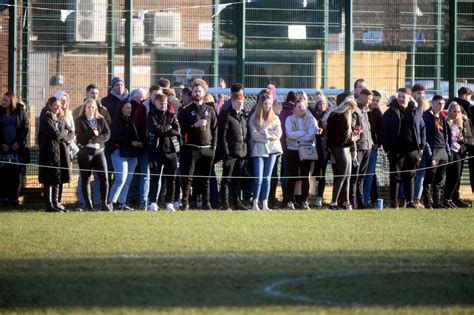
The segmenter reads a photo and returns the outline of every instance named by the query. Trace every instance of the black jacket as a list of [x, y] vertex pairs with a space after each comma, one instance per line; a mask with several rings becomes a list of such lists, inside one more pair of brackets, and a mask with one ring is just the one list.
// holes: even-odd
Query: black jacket
[[53, 120], [51, 112], [45, 111], [40, 117], [40, 124], [38, 137], [39, 151], [39, 173], [38, 178], [40, 183], [47, 184], [59, 184], [63, 182], [61, 179], [61, 167], [67, 166], [67, 161], [61, 160], [65, 158], [61, 153], [61, 141], [66, 140], [73, 137], [72, 133], [63, 116], [56, 121]]
[[[400, 112], [397, 100], [394, 99], [389, 106], [389, 107], [382, 117], [381, 127], [382, 131], [382, 142], [385, 152], [389, 153], [394, 151], [398, 154], [401, 148], [397, 148], [398, 138], [400, 133], [401, 125]], [[418, 149], [423, 150], [426, 142], [425, 125], [422, 116], [412, 100], [407, 107], [406, 115], [411, 115], [410, 120], [412, 122], [412, 126], [410, 126], [412, 133], [415, 137], [414, 142], [416, 142]]]
[[381, 127], [382, 113], [380, 109], [378, 108], [373, 108], [372, 110], [368, 112], [369, 123], [370, 123], [371, 128], [371, 132], [372, 138], [374, 145], [379, 145], [379, 147], [382, 143], [381, 134]]
[[[436, 133], [435, 120], [434, 113], [431, 107], [423, 113], [422, 117], [425, 124], [426, 140], [426, 145], [430, 147], [425, 149], [428, 155], [431, 156], [433, 152]], [[448, 154], [450, 153], [450, 148], [452, 140], [451, 137], [451, 130], [450, 126], [448, 126], [445, 113], [442, 110], [439, 114], [441, 123], [443, 130], [443, 136], [445, 144], [445, 148]]]
[[327, 121], [327, 146], [329, 149], [339, 147], [353, 147], [354, 144], [351, 138], [351, 132], [348, 133], [348, 125], [345, 115], [340, 113], [332, 112], [329, 117]]
[[122, 117], [118, 116], [113, 119], [110, 125], [110, 137], [106, 144], [106, 152], [112, 152], [119, 148], [123, 147], [130, 152], [135, 152], [138, 156], [138, 148], [130, 144], [134, 141], [138, 141], [138, 134], [135, 126], [131, 117]]
[[177, 118], [175, 114], [168, 111], [161, 111], [153, 107], [150, 111], [147, 117], [148, 141], [150, 152], [153, 155], [160, 152], [169, 153], [180, 151], [179, 140], [181, 129]]
[[75, 124], [76, 131], [77, 143], [83, 146], [87, 145], [89, 143], [100, 143], [101, 148], [105, 148], [105, 143], [109, 140], [110, 134], [110, 130], [107, 124], [103, 118], [96, 119], [98, 133], [98, 136], [95, 135], [93, 130], [85, 115], [82, 115], [76, 119]]
[[218, 135], [217, 154], [218, 158], [241, 157], [245, 157], [247, 154], [247, 121], [246, 116], [242, 112], [238, 113], [233, 109], [232, 109], [226, 113], [221, 113], [218, 118]]
[[[218, 128], [217, 115], [214, 108], [206, 104], [202, 105], [201, 112], [195, 103], [191, 103], [180, 110], [178, 119], [180, 124], [182, 137], [185, 145], [191, 144], [197, 146], [211, 146], [216, 149]], [[203, 130], [193, 125], [200, 119], [207, 119], [207, 127]]]
[[[23, 163], [29, 163], [29, 156], [28, 141], [27, 141], [30, 128], [28, 114], [24, 109], [24, 105], [19, 103], [13, 114], [15, 114], [17, 119], [17, 126], [16, 141], [19, 145], [19, 147], [15, 152], [10, 148], [7, 152], [3, 152], [0, 146], [0, 153], [17, 154], [24, 157], [28, 154], [28, 158], [27, 162], [23, 157], [22, 160]], [[4, 132], [4, 128], [0, 123], [0, 144], [5, 144]], [[3, 109], [4, 108], [0, 108], [0, 115], [4, 115], [5, 113]]]

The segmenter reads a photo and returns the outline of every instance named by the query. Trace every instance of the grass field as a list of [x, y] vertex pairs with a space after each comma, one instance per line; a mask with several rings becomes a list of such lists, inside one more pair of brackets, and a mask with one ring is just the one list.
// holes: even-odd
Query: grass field
[[474, 314], [474, 210], [428, 210], [339, 211], [298, 211], [248, 212], [194, 211], [171, 213], [87, 213], [53, 214], [30, 212], [0, 212], [0, 313], [97, 313], [260, 314]]

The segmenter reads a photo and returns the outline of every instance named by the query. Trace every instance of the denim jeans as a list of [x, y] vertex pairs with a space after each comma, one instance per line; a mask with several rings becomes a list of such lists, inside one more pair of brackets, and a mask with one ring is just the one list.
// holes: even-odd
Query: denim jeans
[[255, 178], [254, 187], [254, 191], [253, 196], [254, 200], [268, 200], [269, 193], [270, 189], [270, 182], [271, 176], [276, 158], [276, 154], [272, 154], [267, 157], [253, 157], [254, 174]]
[[426, 163], [425, 158], [423, 157], [420, 162], [415, 177], [415, 200], [420, 200], [422, 195], [423, 189], [423, 184], [425, 176], [425, 168], [424, 170]]
[[363, 185], [364, 201], [366, 205], [370, 204], [371, 200], [370, 200], [372, 185], [373, 180], [376, 180], [376, 175], [374, 174], [376, 169], [376, 165], [378, 156], [378, 149], [371, 149], [367, 170]]
[[[97, 172], [94, 171], [93, 174], [94, 179], [93, 182], [93, 197], [92, 195], [94, 205], [100, 205], [101, 203], [100, 190], [100, 181], [98, 177]], [[79, 175], [78, 182], [78, 201], [80, 205], [85, 205], [85, 202], [84, 197], [82, 191], [82, 176]]]
[[150, 186], [150, 177], [149, 158], [149, 154], [148, 150], [141, 151], [140, 149], [138, 157], [138, 163], [141, 174], [147, 174], [145, 175], [140, 175], [139, 186], [139, 195], [138, 197], [140, 204], [148, 205], [148, 198]]
[[133, 177], [133, 173], [135, 169], [137, 162], [137, 158], [125, 158], [120, 156], [120, 150], [116, 150], [111, 153], [111, 158], [114, 169], [115, 179], [112, 186], [109, 194], [109, 198], [108, 202], [111, 203], [111, 202], [116, 203], [125, 204], [127, 200], [128, 191]]

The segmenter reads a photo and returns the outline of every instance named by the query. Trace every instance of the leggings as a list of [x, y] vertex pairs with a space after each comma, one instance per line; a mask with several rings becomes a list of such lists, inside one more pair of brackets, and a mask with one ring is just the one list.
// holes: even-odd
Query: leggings
[[331, 153], [334, 159], [332, 166], [334, 177], [334, 182], [332, 198], [332, 203], [336, 203], [339, 199], [343, 203], [349, 203], [349, 187], [350, 189], [349, 181], [350, 181], [349, 177], [351, 173], [352, 161], [349, 147], [337, 147], [331, 149]]

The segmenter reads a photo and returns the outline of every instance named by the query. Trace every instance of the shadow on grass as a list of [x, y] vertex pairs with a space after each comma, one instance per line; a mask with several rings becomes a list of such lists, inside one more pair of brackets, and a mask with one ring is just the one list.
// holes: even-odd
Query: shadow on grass
[[[13, 308], [62, 307], [81, 308], [106, 307], [241, 307], [301, 304], [301, 301], [264, 294], [263, 289], [269, 284], [284, 279], [310, 278], [315, 275], [326, 275], [322, 281], [289, 282], [279, 288], [290, 296], [307, 296], [312, 301], [329, 300], [331, 305], [345, 305], [353, 303], [364, 306], [392, 306], [399, 307], [422, 306], [440, 307], [455, 306], [473, 307], [474, 303], [474, 273], [473, 252], [439, 253], [415, 252], [404, 253], [362, 252], [325, 252], [266, 255], [261, 253], [240, 255], [226, 254], [218, 256], [205, 256], [199, 254], [159, 256], [150, 253], [142, 254], [127, 254], [102, 258], [80, 258], [0, 260], [0, 309]], [[342, 272], [353, 272], [354, 276], [334, 278], [330, 276]]]

